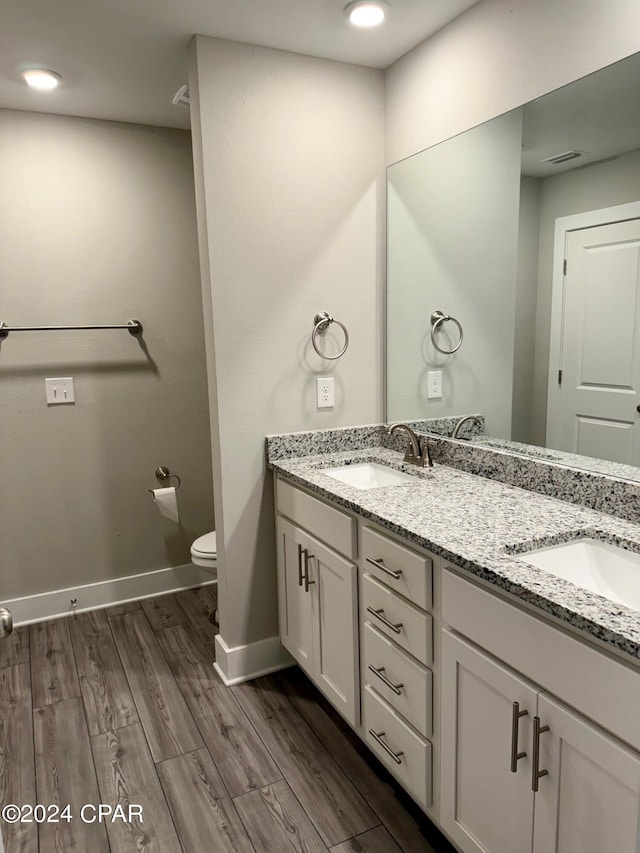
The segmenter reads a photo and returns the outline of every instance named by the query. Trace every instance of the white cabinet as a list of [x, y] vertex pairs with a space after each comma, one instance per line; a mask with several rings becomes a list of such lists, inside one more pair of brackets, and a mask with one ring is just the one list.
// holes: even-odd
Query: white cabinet
[[[533, 798], [530, 782], [530, 751], [532, 710], [535, 706], [536, 690], [526, 682], [467, 643], [444, 630], [442, 643], [441, 818], [444, 829], [465, 853], [530, 853], [533, 821]], [[516, 763], [517, 773], [511, 773], [512, 734], [516, 735], [516, 756], [526, 752]], [[519, 702], [519, 711], [528, 711], [527, 715], [514, 719], [514, 702]]]
[[640, 853], [640, 679], [638, 670], [506, 600], [491, 588], [467, 580], [456, 570], [442, 570], [442, 563], [365, 522], [297, 487], [278, 478], [276, 485], [279, 614], [282, 644], [407, 791], [465, 853]]
[[640, 755], [472, 644], [444, 630], [442, 650], [442, 800], [441, 817], [443, 828], [465, 853], [605, 853], [636, 853], [640, 848]]
[[426, 610], [433, 607], [432, 582], [432, 559], [365, 525], [362, 531], [361, 627], [363, 650], [362, 676], [364, 703], [363, 709], [364, 737], [369, 747], [420, 805], [429, 809], [433, 803], [433, 745], [433, 672], [433, 617]]
[[303, 550], [309, 543], [308, 535], [282, 518], [277, 518], [277, 541], [280, 638], [283, 645], [306, 672], [312, 677], [314, 668], [313, 660], [312, 597], [304, 584], [303, 573]]
[[359, 684], [357, 566], [337, 553], [317, 538], [279, 515], [277, 522], [278, 591], [281, 642], [327, 697], [351, 725], [356, 726], [360, 717]]
[[[535, 808], [533, 853], [602, 853], [609, 850], [618, 853], [636, 853], [640, 848], [639, 814], [640, 800], [640, 755], [624, 747], [621, 743], [561, 704], [542, 693], [538, 701], [538, 716], [548, 731], [541, 735], [540, 767], [549, 771], [539, 782], [539, 789], [535, 796]], [[612, 701], [624, 701], [624, 697], [612, 697]]]

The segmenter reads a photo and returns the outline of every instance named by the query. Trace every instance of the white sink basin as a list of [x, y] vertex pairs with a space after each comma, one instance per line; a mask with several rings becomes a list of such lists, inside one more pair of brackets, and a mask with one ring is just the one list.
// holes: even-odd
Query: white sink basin
[[541, 569], [585, 589], [636, 610], [640, 611], [640, 554], [628, 551], [614, 545], [591, 539], [582, 539], [571, 542], [517, 555], [518, 560]]
[[374, 462], [368, 462], [340, 466], [331, 468], [322, 469], [321, 473], [325, 474], [359, 489], [369, 489], [387, 486], [403, 485], [409, 483], [417, 483], [416, 478], [401, 471]]

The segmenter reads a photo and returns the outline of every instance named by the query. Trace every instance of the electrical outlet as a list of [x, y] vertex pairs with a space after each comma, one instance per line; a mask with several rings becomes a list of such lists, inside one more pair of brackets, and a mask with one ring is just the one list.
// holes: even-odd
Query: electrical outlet
[[327, 378], [316, 378], [317, 387], [317, 408], [332, 408], [334, 405], [334, 380], [331, 376]]
[[73, 377], [64, 377], [62, 378], [46, 378], [45, 382], [46, 400], [49, 405], [75, 403]]
[[442, 397], [442, 371], [429, 371], [427, 375], [427, 399], [437, 399]]

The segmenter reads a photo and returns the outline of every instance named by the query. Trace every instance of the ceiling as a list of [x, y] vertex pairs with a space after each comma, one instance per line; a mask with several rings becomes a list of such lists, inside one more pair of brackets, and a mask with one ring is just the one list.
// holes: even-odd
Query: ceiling
[[[348, 24], [342, 12], [347, 0], [0, 0], [0, 107], [176, 127], [189, 127], [189, 109], [173, 106], [170, 99], [187, 79], [187, 45], [196, 33], [383, 69], [478, 1], [469, 0], [392, 0], [386, 23], [376, 30], [359, 30]], [[55, 92], [45, 94], [32, 91], [21, 81], [20, 70], [30, 66], [50, 68], [63, 75], [63, 84]]]
[[[530, 176], [544, 177], [595, 163], [640, 148], [640, 52], [527, 104], [523, 111], [523, 138], [522, 173]], [[570, 150], [580, 151], [582, 156], [559, 165], [540, 162], [545, 158]]]

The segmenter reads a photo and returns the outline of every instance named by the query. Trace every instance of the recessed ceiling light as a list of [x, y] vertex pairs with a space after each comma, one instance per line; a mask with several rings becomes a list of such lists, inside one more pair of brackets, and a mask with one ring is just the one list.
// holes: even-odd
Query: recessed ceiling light
[[343, 9], [350, 22], [356, 26], [363, 27], [374, 27], [380, 25], [384, 20], [389, 4], [381, 0], [354, 0]]
[[22, 76], [27, 84], [31, 87], [43, 91], [49, 91], [54, 89], [59, 85], [62, 80], [62, 76], [55, 72], [43, 69], [29, 69], [22, 71]]

